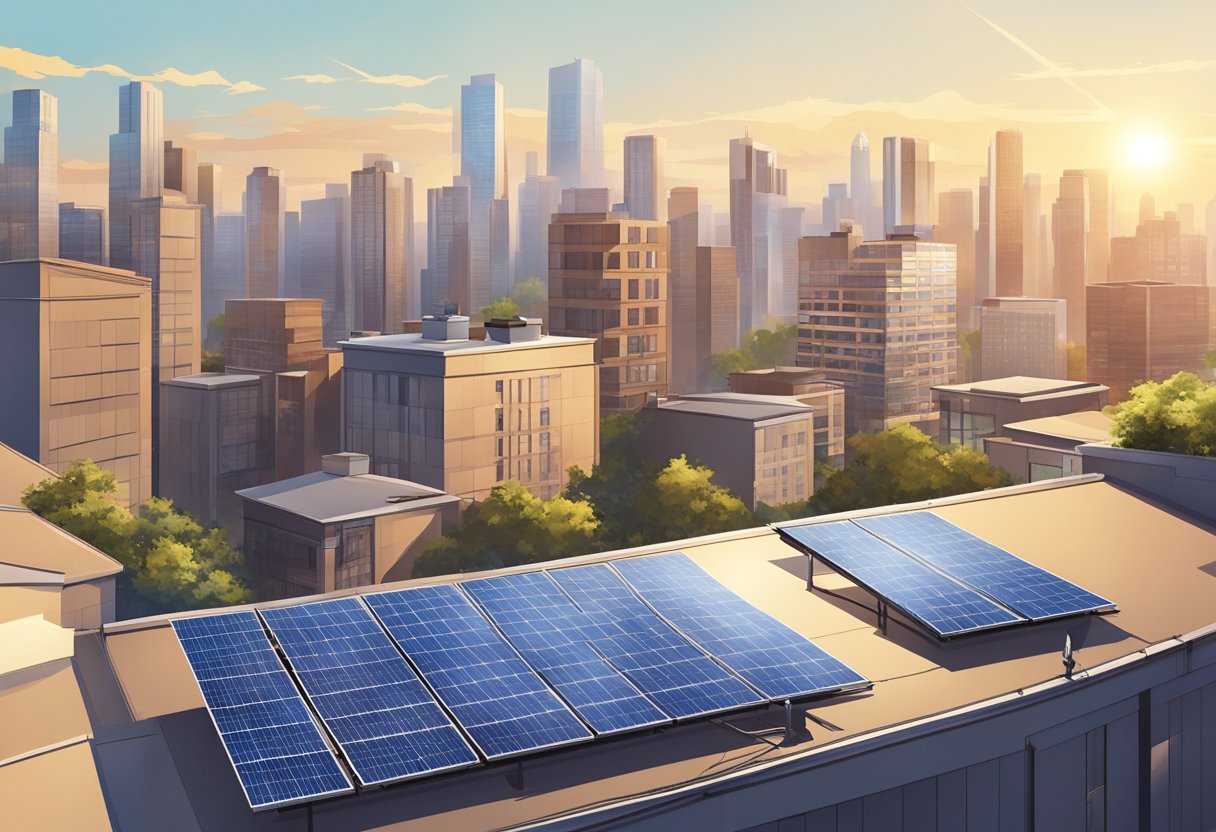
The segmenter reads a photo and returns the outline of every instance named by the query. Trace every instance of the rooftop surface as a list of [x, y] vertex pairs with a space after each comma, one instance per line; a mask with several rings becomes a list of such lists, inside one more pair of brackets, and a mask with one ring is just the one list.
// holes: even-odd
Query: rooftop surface
[[[1216, 534], [1212, 528], [1099, 477], [1089, 475], [948, 499], [816, 518], [813, 522], [926, 508], [970, 532], [1118, 604], [1116, 614], [1067, 619], [987, 633], [943, 645], [894, 612], [886, 636], [877, 631], [873, 598], [816, 561], [815, 592], [807, 592], [807, 557], [784, 542], [773, 528], [762, 528], [568, 560], [547, 566], [561, 566], [681, 550], [729, 589], [802, 634], [874, 682], [873, 691], [794, 704], [797, 725], [810, 714], [821, 721], [791, 744], [771, 747], [709, 719], [523, 759], [522, 770], [511, 764], [495, 765], [345, 797], [315, 807], [316, 829], [479, 830], [538, 823], [667, 791], [736, 776], [779, 761], [818, 761], [887, 732], [909, 731], [913, 720], [934, 722], [957, 710], [1061, 678], [1060, 649], [1068, 633], [1085, 668], [1092, 668], [1213, 623], [1216, 615]], [[126, 730], [122, 753], [165, 762], [157, 771], [166, 786], [125, 812], [148, 812], [147, 818], [185, 818], [202, 829], [267, 830], [297, 816], [250, 812], [166, 616], [107, 625], [104, 642], [113, 676], [98, 671], [82, 673], [89, 695], [110, 685], [137, 722]], [[106, 768], [118, 744], [100, 745], [103, 782], [119, 793], [134, 794], [131, 767]], [[781, 714], [773, 710], [745, 712], [728, 720], [748, 730], [781, 723]], [[452, 577], [408, 582], [397, 586], [451, 582]], [[295, 599], [262, 606], [283, 606], [302, 602]], [[512, 785], [522, 771], [523, 791]], [[530, 571], [531, 565], [501, 572]]]
[[241, 386], [249, 384], [261, 383], [260, 377], [255, 375], [235, 373], [219, 373], [209, 372], [177, 377], [161, 382], [168, 385], [204, 389], [211, 389], [232, 386]]
[[755, 422], [786, 416], [810, 416], [814, 408], [799, 401], [796, 397], [754, 396], [747, 394], [716, 394], [711, 397], [693, 397], [667, 400], [659, 403], [658, 409]]
[[4, 542], [0, 550], [0, 559], [9, 564], [40, 570], [63, 573], [63, 583], [68, 585], [116, 574], [122, 571], [122, 566], [114, 559], [25, 509], [0, 506], [0, 539]]
[[[235, 492], [242, 498], [270, 506], [319, 522], [335, 522], [349, 518], [405, 511], [420, 505], [428, 506], [459, 499], [442, 491], [408, 481], [369, 474], [342, 476], [319, 471], [292, 478]], [[388, 501], [399, 496], [407, 499], [393, 502]]]
[[1073, 440], [1089, 443], [1106, 442], [1110, 441], [1111, 418], [1100, 411], [1093, 410], [1039, 418], [1005, 424], [1005, 428], [1055, 438]]
[[595, 339], [552, 335], [543, 335], [539, 340], [508, 343], [491, 340], [459, 340], [443, 341], [426, 339], [419, 333], [405, 333], [348, 339], [338, 342], [343, 349], [361, 349], [429, 355], [470, 354], [507, 351], [521, 349], [535, 349], [594, 343]]
[[54, 471], [27, 457], [5, 444], [0, 443], [0, 505], [20, 506], [22, 493], [27, 487], [43, 480], [57, 476]]
[[1107, 389], [1102, 385], [1089, 382], [1021, 376], [1014, 376], [1004, 378], [965, 383], [933, 386], [933, 390], [1015, 398], [1024, 398], [1056, 394], [1069, 394]]

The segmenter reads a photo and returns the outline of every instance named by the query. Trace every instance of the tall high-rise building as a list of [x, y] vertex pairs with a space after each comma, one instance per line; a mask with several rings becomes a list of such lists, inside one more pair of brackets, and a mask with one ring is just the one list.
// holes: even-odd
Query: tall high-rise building
[[1139, 224], [1143, 224], [1156, 218], [1156, 214], [1155, 199], [1151, 193], [1146, 192], [1141, 195], [1139, 203]]
[[1060, 178], [1059, 195], [1053, 206], [1052, 227], [1054, 255], [1053, 296], [1067, 301], [1067, 340], [1078, 345], [1084, 343], [1086, 330], [1085, 315], [1085, 286], [1091, 282], [1089, 278], [1091, 243], [1089, 223], [1093, 215], [1089, 189], [1091, 181], [1087, 172], [1080, 170], [1066, 170]]
[[1111, 246], [1113, 203], [1109, 171], [1104, 169], [1086, 169], [1085, 174], [1088, 184], [1090, 205], [1087, 283], [1098, 283], [1110, 280], [1109, 269]]
[[1040, 242], [1039, 237], [1042, 212], [1042, 177], [1036, 173], [1026, 173], [1024, 177], [1023, 194], [1023, 292], [1029, 297], [1047, 297], [1050, 293], [1050, 281], [1045, 278], [1041, 280], [1039, 271], [1040, 263]]
[[[865, 242], [849, 228], [824, 237], [804, 237], [799, 242], [799, 307], [798, 366], [821, 371], [825, 379], [846, 385], [846, 433], [882, 430], [901, 424], [923, 426], [931, 436], [936, 432], [938, 414], [930, 387], [955, 381], [957, 366], [955, 299], [956, 251], [953, 244], [923, 241], [907, 235], [884, 241]], [[851, 306], [867, 310], [861, 317]]]
[[934, 230], [933, 240], [937, 242], [952, 243], [956, 246], [957, 283], [956, 302], [957, 327], [960, 333], [972, 331], [978, 327], [977, 310], [980, 300], [976, 293], [976, 251], [975, 193], [969, 189], [955, 189], [938, 194], [938, 222]]
[[600, 366], [600, 409], [606, 412], [635, 410], [644, 405], [649, 395], [667, 395], [669, 380], [668, 341], [668, 282], [666, 225], [651, 221], [632, 220], [616, 214], [576, 214], [556, 213], [550, 232], [549, 328], [552, 334], [596, 338], [596, 358]]
[[284, 211], [284, 248], [283, 297], [301, 297], [300, 213], [296, 211]]
[[427, 228], [428, 250], [428, 265], [422, 274], [422, 314], [428, 315], [453, 305], [462, 314], [477, 310], [472, 308], [471, 275], [471, 232], [469, 187], [463, 183], [445, 187], [428, 189], [428, 217]]
[[668, 283], [669, 389], [672, 394], [699, 392], [700, 358], [697, 352], [697, 257], [699, 226], [699, 202], [698, 189], [691, 187], [678, 187], [671, 190], [665, 213], [668, 217]]
[[351, 226], [349, 190], [347, 184], [326, 184], [325, 198], [301, 201], [301, 293], [303, 298], [318, 298], [322, 300], [323, 344], [331, 348], [352, 332], [347, 300], [351, 289]]
[[999, 379], [1017, 376], [1054, 379], [1067, 378], [1067, 336], [1066, 331], [1067, 301], [1055, 299], [1018, 297], [1014, 298], [984, 298], [980, 309], [981, 355], [979, 380]]
[[580, 58], [569, 64], [549, 69], [549, 95], [547, 145], [547, 174], [558, 178], [561, 188], [597, 188], [606, 186], [604, 157], [603, 75], [593, 61]]
[[515, 282], [537, 277], [547, 284], [548, 274], [548, 231], [552, 216], [558, 209], [561, 193], [558, 177], [538, 175], [538, 156], [536, 152], [528, 152], [526, 156], [526, 175], [518, 190], [517, 217], [517, 249], [515, 265]]
[[163, 196], [132, 201], [129, 205], [130, 239], [134, 271], [151, 279], [152, 295], [151, 336], [153, 493], [159, 496], [159, 471], [157, 461], [162, 438], [160, 434], [160, 382], [200, 372], [202, 337], [201, 302], [200, 207], [186, 202], [184, 195], [174, 191], [166, 191]]
[[12, 92], [12, 124], [4, 129], [4, 167], [0, 186], [5, 192], [6, 208], [0, 215], [0, 224], [7, 218], [7, 258], [13, 260], [59, 257], [58, 146], [58, 102], [56, 97], [40, 89], [23, 89]]
[[[878, 234], [881, 222], [881, 216], [874, 206], [870, 146], [868, 138], [863, 130], [854, 137], [850, 150], [850, 169], [849, 196], [852, 201], [852, 217], [839, 217], [838, 219], [851, 218], [862, 225], [863, 232], [872, 237]], [[828, 234], [836, 228], [826, 228]], [[823, 224], [827, 226], [826, 217]]]
[[895, 234], [898, 227], [909, 230], [932, 226], [935, 221], [934, 212], [936, 207], [934, 150], [932, 143], [927, 140], [904, 136], [884, 137], [883, 147], [883, 235]]
[[208, 322], [216, 315], [225, 312], [226, 300], [246, 297], [247, 283], [245, 275], [246, 263], [245, 251], [246, 241], [245, 218], [243, 214], [233, 213], [222, 213], [215, 216], [214, 267], [210, 278], [204, 278], [202, 293], [202, 315], [204, 322]]
[[[737, 348], [739, 344], [738, 318], [739, 290], [735, 249], [730, 246], [698, 246], [696, 250], [696, 304], [694, 316], [695, 326], [695, 353], [697, 357], [697, 387], [702, 390], [710, 387], [713, 373], [711, 359], [713, 354]], [[680, 326], [673, 324], [673, 332]]]
[[1025, 211], [1024, 207], [1023, 140], [1020, 130], [999, 130], [990, 142], [988, 166], [989, 194], [989, 282], [981, 296], [1017, 297], [1025, 294], [1023, 265]]
[[1191, 284], [1207, 284], [1207, 241], [1204, 235], [1183, 234], [1176, 213], [1168, 211], [1162, 217], [1145, 220], [1138, 227], [1135, 237], [1122, 237], [1112, 238], [1110, 282], [1157, 281]]
[[990, 186], [988, 177], [981, 177], [978, 190], [978, 210], [975, 249], [975, 273], [974, 292], [977, 299], [992, 295], [992, 271], [991, 252], [992, 244], [991, 231], [992, 227], [991, 216]]
[[511, 289], [507, 186], [507, 170], [503, 87], [492, 74], [472, 75], [469, 82], [461, 87], [460, 174], [469, 187], [471, 254], [470, 277], [471, 304], [474, 311], [496, 298], [509, 294]]
[[1087, 380], [1109, 386], [1111, 403], [1125, 399], [1131, 387], [1146, 381], [1162, 381], [1180, 371], [1205, 373], [1203, 356], [1209, 348], [1211, 303], [1209, 286], [1187, 285], [1158, 281], [1141, 280], [1130, 282], [1093, 284], [1086, 288], [1087, 316]]
[[352, 328], [359, 331], [399, 332], [407, 315], [407, 300], [411, 295], [413, 206], [412, 180], [401, 174], [397, 163], [383, 159], [365, 159], [365, 168], [351, 173]]
[[119, 88], [119, 113], [118, 132], [109, 137], [109, 205], [110, 265], [119, 268], [132, 268], [130, 205], [134, 200], [161, 197], [164, 186], [163, 93], [146, 81], [134, 81]]
[[[211, 286], [217, 282], [222, 283], [226, 277], [217, 273], [216, 246], [216, 222], [222, 206], [222, 168], [215, 163], [202, 163], [197, 166], [197, 203], [200, 207], [200, 241], [202, 288], [202, 312], [204, 327], [211, 316], [223, 311], [222, 299], [217, 305], [210, 301]], [[242, 263], [240, 284], [244, 284]]]
[[1207, 261], [1209, 265], [1208, 274], [1208, 285], [1216, 285], [1216, 196], [1207, 203], [1205, 210], [1205, 228], [1207, 240], [1208, 254]]
[[652, 135], [628, 136], [624, 140], [624, 197], [629, 215], [634, 218], [666, 222], [667, 195], [665, 165], [666, 139]]
[[194, 204], [199, 204], [199, 168], [196, 151], [190, 148], [176, 147], [172, 141], [166, 140], [164, 144], [164, 168], [163, 189], [177, 191], [185, 195], [187, 202]]
[[245, 273], [246, 283], [245, 298], [270, 298], [282, 296], [285, 265], [285, 185], [278, 169], [263, 166], [254, 168], [246, 178], [244, 205], [246, 240], [245, 252], [246, 262]]
[[825, 234], [839, 229], [840, 221], [847, 220], [864, 228], [864, 222], [857, 217], [858, 212], [855, 200], [850, 196], [847, 183], [828, 183], [828, 194], [822, 198], [821, 226]]
[[796, 316], [796, 308], [783, 308], [782, 301], [787, 296], [786, 281], [796, 281], [796, 275], [784, 273], [784, 245], [795, 245], [794, 240], [783, 240], [783, 210], [786, 206], [787, 171], [776, 166], [776, 155], [773, 150], [746, 136], [730, 141], [729, 166], [730, 188], [730, 241], [736, 250], [740, 288], [740, 333], [763, 327], [770, 316], [791, 322]]
[[609, 188], [566, 188], [561, 191], [558, 212], [579, 214], [594, 213], [609, 213], [612, 209], [610, 192]]
[[77, 205], [71, 202], [59, 204], [59, 258], [97, 265], [106, 265], [108, 241], [105, 209], [100, 207]]

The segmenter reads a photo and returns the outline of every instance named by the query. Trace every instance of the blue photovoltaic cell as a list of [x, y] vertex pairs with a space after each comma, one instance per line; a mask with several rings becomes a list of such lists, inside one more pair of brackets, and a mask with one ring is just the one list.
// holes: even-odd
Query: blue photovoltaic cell
[[815, 555], [942, 637], [947, 637], [1020, 622], [1024, 619], [971, 589], [931, 569], [919, 561], [896, 549], [848, 520], [799, 526], [784, 526], [778, 532], [813, 551]]
[[616, 560], [612, 565], [645, 601], [696, 643], [773, 700], [868, 686], [868, 680], [805, 638], [727, 589], [682, 552]]
[[261, 614], [290, 663], [313, 706], [344, 753], [359, 780], [365, 785], [375, 785], [477, 764], [477, 756], [371, 614], [357, 598], [342, 598], [301, 605], [263, 610]]
[[670, 716], [681, 719], [761, 704], [767, 701], [742, 680], [719, 665], [640, 601], [620, 577], [604, 563], [552, 570], [548, 573], [588, 616], [593, 625], [585, 633], [608, 660]]
[[270, 643], [255, 612], [243, 611], [209, 616], [178, 619], [171, 622], [250, 805], [254, 811], [354, 791], [351, 782], [331, 752], [311, 714]]
[[923, 511], [866, 518], [854, 521], [859, 525], [950, 576], [973, 587], [1027, 618], [1037, 620], [1114, 608], [1114, 604], [967, 532], [933, 513]]
[[463, 582], [461, 586], [483, 609], [524, 657], [565, 699], [597, 734], [607, 734], [670, 722], [669, 718], [651, 702], [624, 676], [605, 661], [588, 642], [596, 640], [591, 619], [569, 600], [544, 572], [531, 572]]
[[364, 596], [365, 601], [488, 760], [591, 739], [591, 733], [503, 638], [468, 599], [454, 585], [435, 585]]

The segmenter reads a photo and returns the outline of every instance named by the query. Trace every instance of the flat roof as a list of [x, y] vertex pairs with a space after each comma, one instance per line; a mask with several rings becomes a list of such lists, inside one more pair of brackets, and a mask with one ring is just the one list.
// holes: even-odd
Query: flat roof
[[119, 574], [123, 567], [118, 561], [29, 511], [0, 505], [0, 560], [14, 565], [47, 571], [63, 573], [63, 584], [68, 585]]
[[427, 339], [420, 333], [400, 333], [342, 340], [338, 342], [342, 349], [360, 349], [428, 355], [471, 354], [566, 346], [578, 344], [594, 344], [595, 339], [589, 338], [549, 335], [542, 335], [539, 340], [507, 343], [491, 340], [464, 340], [442, 341]]
[[1111, 438], [1112, 419], [1101, 411], [1091, 410], [1008, 423], [1004, 428], [1050, 437], [1088, 442], [1108, 442]]
[[0, 443], [0, 505], [20, 506], [22, 493], [26, 487], [47, 479], [58, 476], [53, 470], [24, 455], [7, 445]]
[[[318, 471], [277, 482], [237, 491], [237, 495], [247, 500], [276, 508], [319, 522], [332, 522], [364, 516], [403, 512], [460, 499], [437, 489], [409, 481], [369, 474], [345, 476]], [[394, 503], [390, 499], [399, 497], [408, 498]]]
[[1088, 392], [1109, 389], [1102, 385], [1093, 382], [1020, 376], [1013, 376], [1004, 378], [956, 384], [936, 385], [931, 389], [942, 391], [968, 393], [974, 395], [986, 395], [1015, 398], [1022, 398], [1054, 394]]
[[[734, 592], [805, 636], [876, 683], [872, 691], [794, 704], [797, 725], [810, 713], [840, 730], [816, 728], [779, 747], [767, 747], [714, 721], [704, 720], [523, 759], [526, 793], [512, 788], [502, 766], [490, 766], [338, 799], [316, 807], [317, 827], [410, 830], [501, 829], [603, 807], [718, 777], [740, 775], [778, 759], [807, 758], [867, 738], [894, 743], [910, 721], [946, 719], [950, 711], [1021, 691], [1061, 676], [1060, 649], [1069, 633], [1078, 659], [1089, 669], [1169, 641], [1216, 621], [1216, 529], [1093, 474], [933, 501], [822, 517], [801, 523], [929, 508], [958, 526], [1117, 603], [1118, 613], [1061, 620], [990, 632], [943, 645], [893, 611], [887, 635], [877, 631], [873, 598], [816, 561], [815, 592], [806, 591], [808, 558], [767, 527], [543, 564], [556, 567], [681, 550]], [[105, 643], [115, 673], [137, 719], [171, 720], [175, 732], [165, 732], [174, 759], [198, 760], [183, 774], [192, 798], [183, 809], [241, 819], [241, 828], [270, 828], [278, 819], [249, 813], [166, 616], [106, 625]], [[478, 573], [330, 593], [328, 597], [497, 574]], [[731, 718], [748, 729], [781, 718], [772, 711]], [[536, 563], [497, 573], [535, 570]], [[283, 607], [305, 598], [261, 605]]]
[[659, 402], [657, 409], [670, 412], [683, 412], [715, 417], [755, 422], [787, 416], [811, 416], [815, 408], [799, 401], [796, 397], [754, 396], [747, 394], [717, 394], [711, 397], [697, 397], [674, 399]]
[[177, 377], [160, 382], [166, 385], [202, 389], [212, 389], [233, 386], [243, 386], [262, 382], [260, 376], [249, 374], [217, 372], [209, 372]]

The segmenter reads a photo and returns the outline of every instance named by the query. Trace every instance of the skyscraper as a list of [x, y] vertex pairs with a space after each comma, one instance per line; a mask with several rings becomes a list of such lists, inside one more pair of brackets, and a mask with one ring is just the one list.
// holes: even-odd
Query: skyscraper
[[461, 89], [460, 175], [468, 184], [470, 198], [471, 268], [471, 302], [473, 311], [510, 292], [508, 203], [506, 197], [507, 175], [503, 87], [492, 74], [474, 75]]
[[1049, 297], [1049, 279], [1040, 280], [1039, 268], [1040, 262], [1040, 245], [1039, 236], [1042, 211], [1042, 177], [1036, 173], [1028, 173], [1024, 175], [1023, 195], [1023, 289], [1025, 295], [1033, 297]]
[[1208, 285], [1216, 285], [1216, 196], [1207, 203], [1205, 210], [1205, 226], [1208, 250]]
[[326, 184], [325, 198], [301, 201], [301, 293], [303, 298], [318, 298], [322, 300], [323, 344], [328, 347], [334, 347], [339, 340], [348, 337], [353, 328], [349, 320], [348, 299], [351, 292], [351, 262], [350, 203], [348, 185]]
[[411, 179], [402, 175], [396, 162], [381, 158], [365, 158], [365, 168], [351, 173], [352, 327], [358, 331], [399, 332], [406, 317], [412, 261], [413, 193]]
[[989, 283], [980, 297], [1000, 296], [1013, 297], [1025, 295], [1023, 264], [1025, 209], [1022, 133], [1018, 130], [999, 130], [990, 142], [988, 175], [989, 187]]
[[175, 190], [185, 195], [187, 202], [194, 204], [199, 203], [199, 169], [196, 150], [188, 148], [175, 147], [172, 141], [166, 140], [164, 144], [164, 163], [165, 167], [163, 187], [167, 190]]
[[246, 290], [243, 296], [251, 298], [278, 298], [282, 293], [285, 268], [285, 220], [284, 216], [285, 188], [279, 170], [268, 167], [255, 167], [246, 178], [245, 206], [246, 254]]
[[110, 265], [119, 268], [132, 268], [130, 205], [135, 200], [162, 196], [164, 185], [163, 93], [146, 81], [134, 81], [119, 88], [119, 119], [118, 132], [110, 136], [109, 205]]
[[1109, 171], [1102, 169], [1087, 169], [1085, 173], [1088, 185], [1090, 203], [1089, 226], [1089, 246], [1087, 283], [1097, 283], [1109, 280], [1109, 268], [1111, 249], [1111, 227], [1113, 203]]
[[957, 271], [956, 314], [959, 333], [975, 330], [978, 325], [976, 310], [980, 300], [976, 294], [976, 260], [975, 193], [969, 189], [956, 189], [938, 194], [938, 223], [934, 230], [934, 241], [955, 244], [957, 253], [956, 261]]
[[773, 150], [746, 136], [730, 141], [729, 167], [730, 187], [730, 240], [735, 249], [740, 286], [739, 323], [741, 333], [764, 326], [769, 315], [791, 322], [796, 316], [796, 308], [783, 308], [783, 299], [787, 297], [785, 281], [796, 281], [796, 274], [784, 275], [783, 210], [786, 206], [787, 171], [776, 166], [776, 155]]
[[518, 192], [517, 249], [515, 271], [515, 282], [538, 277], [547, 285], [548, 275], [548, 231], [552, 216], [558, 209], [561, 192], [558, 177], [537, 175], [538, 154], [530, 151], [526, 157], [526, 178], [519, 186]]
[[[4, 155], [3, 180], [0, 185], [6, 191], [9, 258], [14, 260], [44, 257], [59, 257], [58, 150], [58, 100], [52, 95], [39, 89], [25, 89], [12, 92], [12, 124], [4, 129]], [[0, 214], [0, 222], [4, 222], [4, 214]]]
[[864, 224], [857, 217], [856, 203], [849, 195], [848, 185], [844, 183], [829, 183], [827, 196], [822, 199], [822, 227], [825, 234], [839, 229], [839, 225], [842, 220], [848, 220], [859, 225]]
[[665, 159], [666, 139], [652, 135], [628, 136], [624, 140], [624, 199], [630, 216], [634, 218], [667, 222]]
[[[216, 221], [221, 209], [222, 197], [222, 168], [215, 163], [202, 163], [197, 166], [198, 193], [197, 202], [200, 206], [200, 236], [202, 291], [202, 313], [204, 326], [210, 316], [223, 311], [223, 300], [216, 305], [209, 300], [212, 284], [223, 281], [224, 276], [217, 274], [216, 249]], [[243, 267], [242, 263], [240, 283], [243, 287]]]
[[470, 269], [471, 265], [471, 232], [469, 187], [463, 183], [445, 187], [428, 189], [428, 266], [422, 274], [422, 314], [433, 314], [452, 304], [464, 315], [471, 309]]
[[[850, 177], [848, 194], [852, 201], [852, 219], [863, 225], [863, 231], [874, 237], [879, 231], [878, 220], [874, 211], [870, 143], [863, 130], [854, 137], [850, 150]], [[826, 228], [828, 233], [836, 228]], [[824, 225], [828, 224], [825, 218]]]
[[1086, 330], [1085, 315], [1085, 287], [1089, 282], [1089, 255], [1092, 250], [1089, 223], [1092, 216], [1089, 187], [1090, 183], [1087, 171], [1066, 169], [1059, 180], [1059, 195], [1052, 208], [1052, 229], [1054, 252], [1053, 296], [1067, 301], [1067, 340], [1078, 345], [1084, 343]]
[[246, 243], [245, 218], [243, 214], [235, 213], [217, 214], [215, 220], [214, 267], [210, 277], [204, 277], [202, 295], [202, 317], [205, 323], [216, 315], [225, 312], [226, 300], [246, 297], [247, 284], [245, 273], [246, 266], [245, 247]]
[[980, 178], [978, 193], [978, 212], [975, 248], [975, 271], [974, 294], [977, 300], [992, 295], [991, 228], [991, 219], [990, 180], [986, 176]]
[[1144, 220], [1138, 227], [1134, 237], [1112, 237], [1112, 246], [1109, 282], [1150, 281], [1164, 281], [1189, 284], [1203, 284], [1207, 283], [1206, 240], [1204, 235], [1184, 234], [1181, 230], [1181, 224], [1175, 212], [1166, 211], [1163, 217]]
[[86, 206], [79, 206], [71, 202], [59, 204], [59, 258], [97, 265], [105, 265], [107, 258], [107, 227], [105, 209], [100, 207]]
[[576, 187], [598, 188], [606, 186], [604, 164], [603, 78], [594, 61], [580, 58], [569, 64], [550, 69], [547, 147], [547, 174], [558, 178], [562, 189]]
[[883, 146], [883, 234], [893, 234], [899, 226], [909, 230], [919, 227], [926, 228], [933, 225], [936, 205], [934, 153], [932, 143], [927, 140], [904, 136], [884, 137]]
[[984, 298], [980, 309], [981, 361], [980, 380], [1025, 376], [1034, 378], [1063, 379], [1067, 374], [1066, 351], [1067, 342], [1066, 331], [1067, 302], [1059, 299], [1018, 297], [1014, 298]]
[[699, 391], [699, 357], [697, 353], [697, 310], [698, 189], [690, 187], [672, 188], [665, 213], [668, 217], [668, 287], [670, 392], [679, 394]]

